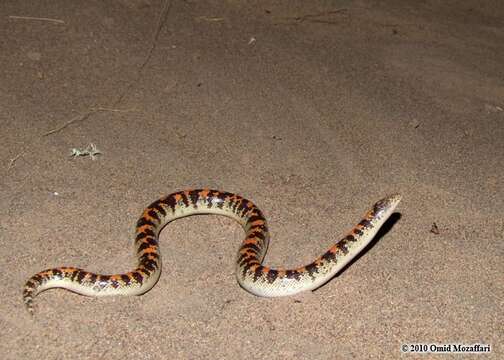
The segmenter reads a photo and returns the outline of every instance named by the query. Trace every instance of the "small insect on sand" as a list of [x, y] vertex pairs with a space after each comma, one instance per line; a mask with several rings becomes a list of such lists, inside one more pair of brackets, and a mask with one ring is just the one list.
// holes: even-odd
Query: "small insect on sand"
[[103, 153], [98, 149], [94, 143], [90, 143], [87, 147], [83, 149], [79, 148], [72, 148], [71, 151], [70, 155], [71, 157], [90, 156], [91, 160], [96, 160], [97, 156], [98, 155], [102, 155]]

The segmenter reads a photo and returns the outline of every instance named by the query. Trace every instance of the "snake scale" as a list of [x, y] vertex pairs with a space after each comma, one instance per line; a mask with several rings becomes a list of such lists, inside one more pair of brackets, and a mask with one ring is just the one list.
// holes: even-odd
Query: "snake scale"
[[46, 270], [33, 275], [25, 284], [23, 294], [24, 302], [29, 312], [33, 314], [33, 300], [38, 293], [51, 288], [63, 288], [86, 296], [140, 295], [150, 290], [156, 283], [161, 273], [162, 262], [158, 241], [158, 234], [164, 226], [175, 219], [196, 214], [218, 214], [233, 218], [241, 224], [246, 235], [239, 249], [236, 264], [236, 274], [239, 284], [246, 290], [255, 295], [266, 297], [288, 296], [304, 291], [315, 289], [329, 280], [358, 254], [373, 238], [379, 229], [394, 211], [401, 198], [399, 194], [391, 195], [379, 201], [366, 213], [361, 221], [344, 237], [333, 245], [322, 255], [309, 264], [295, 269], [275, 269], [261, 265], [270, 240], [266, 220], [259, 208], [250, 201], [236, 194], [216, 190], [198, 189], [176, 192], [159, 199], [146, 208], [137, 223], [136, 228], [135, 248], [138, 264], [134, 270], [123, 274], [105, 275], [97, 274], [73, 267], [59, 267]]

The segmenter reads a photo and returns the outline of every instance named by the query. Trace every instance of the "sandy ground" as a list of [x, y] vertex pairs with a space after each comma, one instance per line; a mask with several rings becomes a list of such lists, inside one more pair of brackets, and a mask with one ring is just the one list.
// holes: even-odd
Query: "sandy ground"
[[[489, 344], [492, 352], [477, 359], [503, 359], [504, 196], [502, 190], [504, 144], [504, 1], [320, 1], [316, 2], [174, 1], [143, 1], [2, 1], [0, 8], [0, 119], [1, 125], [0, 168], [0, 315], [2, 359], [393, 359], [428, 359], [435, 355], [401, 354], [401, 344]], [[272, 237], [266, 264], [294, 266], [309, 262], [354, 225], [373, 202], [388, 193], [400, 192], [404, 198], [386, 231], [358, 260], [317, 292], [293, 298], [261, 299], [239, 288], [234, 277], [234, 257], [243, 233], [231, 219], [215, 216], [185, 218], [169, 225], [161, 234], [165, 268], [158, 285], [142, 297], [91, 299], [61, 290], [51, 290], [36, 298], [37, 315], [31, 319], [21, 303], [21, 288], [28, 277], [39, 270], [58, 265], [73, 265], [105, 273], [127, 271], [135, 265], [131, 249], [134, 224], [144, 207], [159, 196], [180, 189], [204, 186], [236, 192], [254, 200], [268, 216]], [[104, 153], [94, 161], [87, 157], [69, 158], [70, 149], [83, 147], [92, 142]], [[435, 358], [459, 358], [452, 354]]]

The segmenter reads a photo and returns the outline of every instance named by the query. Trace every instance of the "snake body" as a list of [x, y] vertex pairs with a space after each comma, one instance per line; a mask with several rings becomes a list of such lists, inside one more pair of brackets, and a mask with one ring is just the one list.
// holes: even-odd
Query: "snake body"
[[218, 214], [233, 218], [241, 224], [245, 232], [246, 236], [239, 249], [236, 264], [236, 274], [239, 284], [246, 290], [255, 295], [266, 297], [288, 296], [304, 291], [316, 289], [330, 279], [356, 256], [373, 238], [379, 229], [394, 211], [402, 197], [397, 194], [389, 196], [379, 201], [366, 213], [361, 221], [344, 237], [333, 245], [322, 255], [309, 264], [295, 269], [275, 269], [261, 265], [270, 240], [266, 220], [259, 208], [250, 201], [236, 194], [216, 190], [198, 189], [176, 192], [159, 199], [146, 208], [137, 223], [136, 228], [135, 248], [138, 261], [137, 267], [132, 271], [122, 274], [107, 275], [97, 274], [73, 267], [58, 267], [39, 272], [31, 277], [25, 284], [23, 294], [24, 302], [29, 312], [33, 313], [33, 300], [38, 293], [51, 288], [64, 288], [86, 296], [140, 295], [150, 290], [156, 283], [161, 273], [162, 264], [158, 240], [159, 233], [164, 226], [175, 219], [196, 214]]

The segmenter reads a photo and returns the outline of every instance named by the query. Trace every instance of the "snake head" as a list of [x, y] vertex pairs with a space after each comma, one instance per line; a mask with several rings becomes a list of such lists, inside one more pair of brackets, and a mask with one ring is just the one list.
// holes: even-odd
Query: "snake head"
[[380, 200], [375, 204], [373, 208], [374, 216], [378, 218], [382, 218], [383, 216], [387, 216], [387, 217], [391, 215], [402, 198], [401, 194], [392, 194]]

